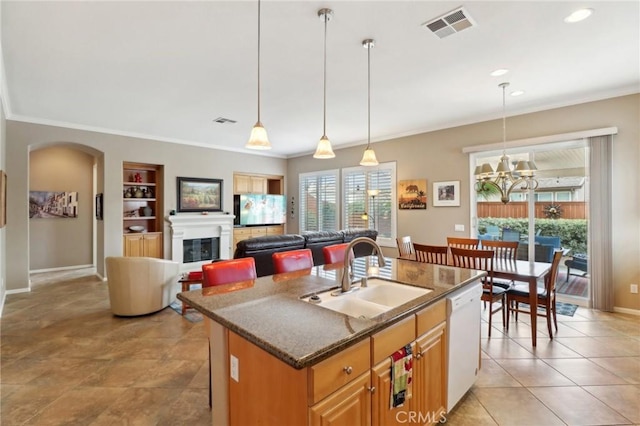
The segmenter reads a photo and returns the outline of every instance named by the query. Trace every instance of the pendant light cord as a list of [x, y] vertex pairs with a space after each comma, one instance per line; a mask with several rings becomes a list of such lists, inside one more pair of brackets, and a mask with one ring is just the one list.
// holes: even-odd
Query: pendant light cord
[[261, 28], [261, 2], [262, 1], [258, 0], [258, 41], [257, 46], [258, 52], [257, 56], [258, 60], [258, 68], [257, 72], [258, 82], [258, 90], [257, 99], [258, 109], [257, 114], [258, 118], [258, 122], [261, 122], [260, 115], [261, 94], [260, 73], [260, 60]]
[[325, 12], [324, 19], [324, 66], [323, 71], [324, 75], [323, 80], [324, 87], [323, 98], [323, 138], [326, 138], [326, 108], [327, 78], [327, 57], [326, 53], [327, 49], [327, 26], [329, 17]]
[[369, 43], [367, 47], [368, 55], [368, 80], [367, 89], [368, 97], [367, 101], [368, 105], [368, 138], [367, 149], [371, 148], [370, 147], [370, 118], [371, 114], [370, 101], [370, 79], [371, 81], [370, 72], [370, 54], [372, 45]]

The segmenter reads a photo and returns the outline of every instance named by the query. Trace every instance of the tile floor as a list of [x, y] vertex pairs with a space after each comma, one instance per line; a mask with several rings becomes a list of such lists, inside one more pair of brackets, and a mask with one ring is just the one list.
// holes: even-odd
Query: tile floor
[[[135, 318], [117, 318], [110, 313], [106, 283], [99, 281], [89, 269], [61, 273], [33, 275], [31, 292], [7, 296], [1, 321], [0, 362], [0, 425], [209, 425], [207, 347], [203, 323], [190, 323], [168, 308], [153, 315]], [[475, 385], [448, 417], [447, 425], [597, 425], [640, 424], [640, 317], [599, 312], [580, 307], [574, 317], [559, 316], [559, 334], [554, 340], [548, 340], [544, 319], [539, 324], [538, 348], [533, 349], [530, 344], [529, 318], [522, 314], [518, 323], [512, 322], [508, 335], [504, 333], [497, 313], [491, 339], [487, 339], [488, 324], [483, 322], [482, 355], [483, 367]]]

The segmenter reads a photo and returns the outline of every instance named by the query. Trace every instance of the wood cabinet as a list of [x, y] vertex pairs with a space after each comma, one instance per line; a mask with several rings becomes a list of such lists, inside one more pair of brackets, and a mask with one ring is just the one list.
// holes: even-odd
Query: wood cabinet
[[125, 256], [136, 257], [148, 257], [161, 258], [163, 257], [162, 248], [162, 233], [154, 232], [150, 233], [133, 233], [124, 235], [124, 245], [123, 250]]
[[[122, 214], [123, 220], [123, 250], [124, 256], [140, 256], [162, 258], [163, 254], [162, 244], [163, 240], [163, 166], [139, 163], [124, 162], [123, 167], [122, 200], [123, 210]], [[143, 231], [133, 231], [139, 228]]]
[[[228, 388], [229, 420], [230, 425], [258, 424], [268, 419], [268, 424], [331, 425], [364, 425], [437, 424], [445, 413], [447, 368], [446, 361], [446, 301], [441, 300], [326, 359], [305, 369], [297, 370], [252, 343], [228, 330], [228, 352], [223, 357], [235, 364], [235, 372], [221, 390]], [[412, 396], [400, 407], [390, 408], [391, 385], [390, 354], [409, 344], [414, 354], [412, 368]], [[252, 401], [248, 405], [242, 401]]]
[[240, 227], [235, 227], [233, 232], [234, 242], [234, 248], [239, 241], [250, 238], [267, 235], [280, 235], [284, 233], [284, 225], [272, 225], [270, 226]]
[[244, 174], [234, 174], [234, 194], [274, 194], [279, 195], [283, 194], [283, 177], [281, 176], [258, 175]]

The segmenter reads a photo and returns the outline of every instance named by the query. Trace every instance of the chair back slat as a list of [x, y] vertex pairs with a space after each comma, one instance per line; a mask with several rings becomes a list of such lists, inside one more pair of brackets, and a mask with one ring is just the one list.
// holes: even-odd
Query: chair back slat
[[421, 262], [434, 264], [447, 265], [447, 260], [448, 246], [435, 246], [419, 244], [413, 244], [417, 261]]
[[464, 238], [452, 237], [447, 237], [447, 244], [449, 248], [453, 247], [467, 249], [477, 249], [479, 246], [479, 239]]
[[516, 260], [517, 253], [519, 242], [517, 241], [510, 241], [486, 240], [482, 242], [482, 247], [486, 249], [494, 250], [494, 256], [496, 259], [507, 260]]
[[413, 245], [410, 236], [402, 236], [404, 237], [399, 237], [396, 239], [400, 257], [401, 256], [408, 256], [415, 252], [414, 251]]
[[454, 247], [450, 248], [454, 266], [469, 269], [482, 270], [487, 272], [487, 277], [483, 281], [483, 286], [491, 291], [492, 291], [494, 268], [494, 254], [492, 250], [485, 250], [465, 249]]

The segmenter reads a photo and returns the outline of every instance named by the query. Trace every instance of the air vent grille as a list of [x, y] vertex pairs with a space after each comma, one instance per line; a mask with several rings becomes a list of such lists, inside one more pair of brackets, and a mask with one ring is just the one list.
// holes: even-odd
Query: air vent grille
[[464, 8], [461, 7], [446, 14], [423, 24], [425, 26], [434, 34], [440, 38], [444, 38], [451, 35], [476, 25]]
[[222, 117], [218, 117], [213, 120], [215, 123], [224, 124], [228, 123], [233, 124], [237, 122], [238, 121]]

